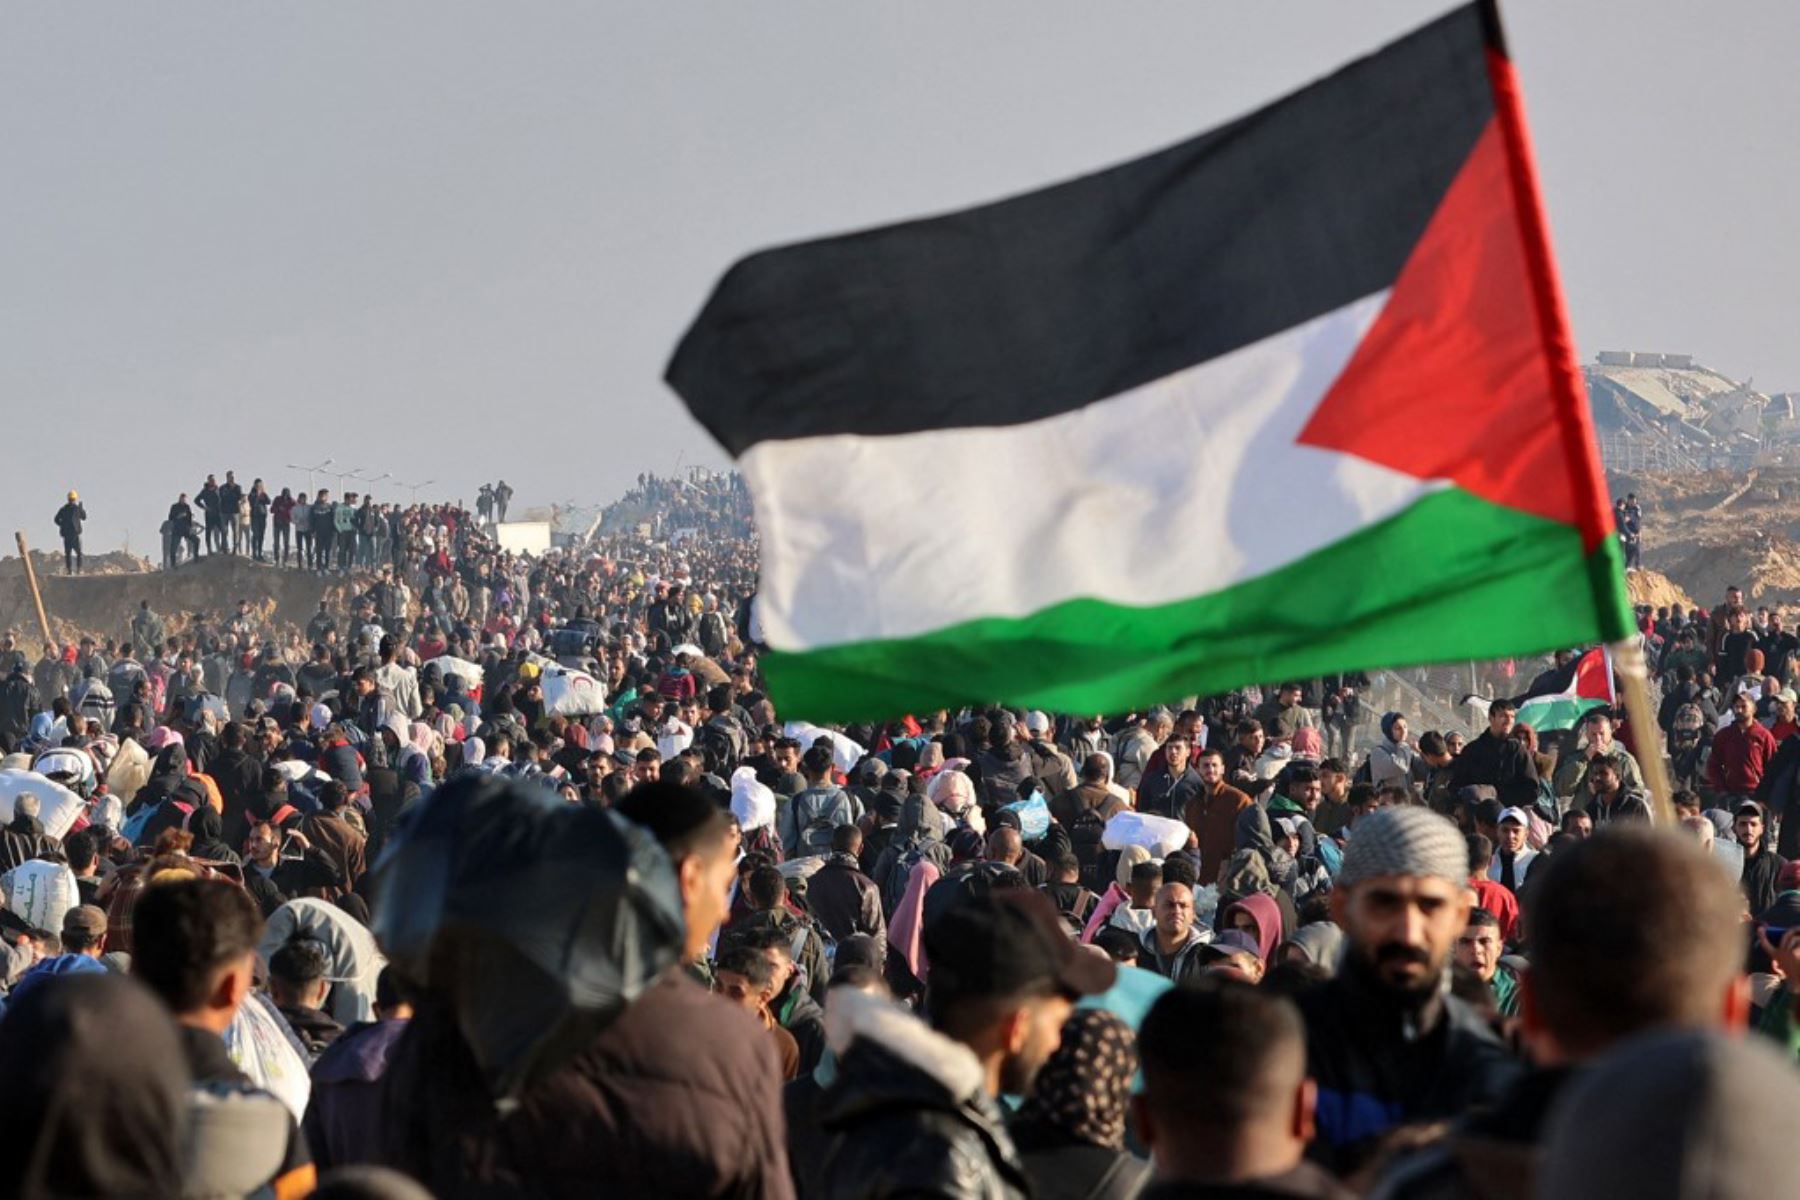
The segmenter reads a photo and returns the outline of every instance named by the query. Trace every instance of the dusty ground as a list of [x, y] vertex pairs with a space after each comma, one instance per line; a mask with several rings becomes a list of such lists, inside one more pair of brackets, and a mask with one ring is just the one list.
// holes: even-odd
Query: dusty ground
[[[90, 556], [89, 568], [107, 567], [72, 579], [61, 574], [61, 560], [34, 552], [33, 559], [54, 633], [59, 638], [123, 636], [140, 600], [146, 599], [163, 616], [170, 633], [178, 633], [197, 612], [228, 616], [240, 598], [249, 600], [267, 627], [284, 631], [288, 625], [303, 627], [329, 592], [336, 611], [340, 611], [344, 580], [325, 580], [309, 573], [252, 564], [241, 558], [207, 558], [170, 572], [142, 570], [147, 564], [121, 554], [107, 555], [103, 564]], [[41, 638], [21, 562], [14, 556], [0, 560], [0, 627], [16, 631], [29, 646]]]
[[1643, 580], [1633, 582], [1633, 597], [1647, 603], [1679, 603], [1677, 592], [1706, 607], [1720, 602], [1728, 584], [1744, 587], [1747, 601], [1753, 605], [1800, 606], [1800, 468], [1773, 466], [1750, 475], [1721, 471], [1670, 476], [1610, 476], [1614, 495], [1635, 491], [1643, 511], [1643, 565], [1648, 569]]

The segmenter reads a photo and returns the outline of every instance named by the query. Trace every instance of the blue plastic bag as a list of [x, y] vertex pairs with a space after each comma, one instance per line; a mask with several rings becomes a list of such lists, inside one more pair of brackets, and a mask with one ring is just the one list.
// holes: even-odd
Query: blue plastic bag
[[1022, 840], [1029, 842], [1040, 840], [1048, 835], [1051, 819], [1047, 804], [1041, 792], [1034, 792], [1030, 798], [1002, 806], [1001, 810], [1015, 813], [1020, 820]]

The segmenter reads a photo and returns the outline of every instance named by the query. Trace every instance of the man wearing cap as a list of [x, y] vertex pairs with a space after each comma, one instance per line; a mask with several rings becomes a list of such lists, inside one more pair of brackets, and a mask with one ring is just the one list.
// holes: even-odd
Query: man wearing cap
[[1539, 853], [1526, 845], [1530, 818], [1522, 808], [1510, 807], [1500, 813], [1495, 841], [1495, 852], [1489, 878], [1516, 894], [1523, 885]]
[[1339, 975], [1298, 998], [1308, 1029], [1309, 1068], [1318, 1084], [1318, 1130], [1313, 1156], [1341, 1170], [1353, 1169], [1383, 1135], [1404, 1123], [1453, 1117], [1499, 1093], [1516, 1074], [1516, 1066], [1473, 1010], [1450, 994], [1444, 984], [1450, 957], [1472, 906], [1467, 843], [1452, 821], [1420, 807], [1393, 807], [1374, 810], [1356, 824], [1331, 896], [1332, 918], [1346, 933], [1346, 951]]
[[60, 534], [65, 555], [65, 574], [79, 573], [83, 565], [81, 538], [87, 514], [76, 491], [72, 490], [67, 493], [66, 503], [55, 513], [55, 522]]
[[1195, 947], [1192, 955], [1193, 975], [1204, 977], [1224, 977], [1250, 984], [1260, 984], [1267, 969], [1257, 939], [1243, 928], [1233, 928], [1219, 931], [1211, 941]]
[[1739, 884], [1748, 900], [1750, 913], [1760, 913], [1772, 905], [1779, 891], [1778, 880], [1787, 861], [1768, 845], [1765, 809], [1755, 800], [1742, 800], [1733, 811], [1733, 836], [1743, 850], [1744, 862]]
[[64, 915], [61, 932], [62, 954], [38, 960], [17, 982], [7, 998], [8, 1006], [17, 1004], [29, 991], [55, 976], [87, 972], [102, 973], [107, 969], [100, 960], [105, 948], [108, 920], [105, 910], [93, 905], [84, 904], [70, 908]]
[[1071, 759], [1052, 739], [1052, 722], [1044, 712], [1033, 710], [1026, 714], [1023, 725], [1025, 735], [1022, 745], [1033, 761], [1032, 773], [1043, 783], [1047, 795], [1057, 795], [1077, 785], [1078, 781], [1075, 767]]
[[890, 1196], [1025, 1197], [1031, 1190], [997, 1102], [999, 1095], [1026, 1093], [1036, 1072], [1058, 1045], [1074, 1000], [1110, 988], [1117, 971], [1106, 956], [1079, 947], [1062, 931], [1053, 904], [1036, 891], [1008, 891], [965, 900], [929, 922], [923, 936], [930, 967], [925, 1005], [929, 1026], [888, 1001], [849, 989], [833, 993], [833, 1020], [851, 1034], [835, 1081], [819, 1101], [820, 1126], [829, 1142], [816, 1194], [833, 1198]]

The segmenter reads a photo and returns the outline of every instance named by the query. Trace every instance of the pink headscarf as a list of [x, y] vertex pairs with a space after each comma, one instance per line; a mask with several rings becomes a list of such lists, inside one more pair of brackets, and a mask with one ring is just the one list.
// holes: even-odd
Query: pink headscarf
[[1312, 727], [1297, 728], [1292, 736], [1291, 746], [1294, 756], [1317, 760], [1323, 758], [1323, 742], [1319, 729]]
[[909, 875], [906, 889], [888, 924], [889, 944], [907, 965], [913, 976], [922, 983], [926, 981], [929, 966], [923, 944], [923, 906], [925, 894], [940, 877], [940, 870], [934, 862], [927, 858], [915, 863]]

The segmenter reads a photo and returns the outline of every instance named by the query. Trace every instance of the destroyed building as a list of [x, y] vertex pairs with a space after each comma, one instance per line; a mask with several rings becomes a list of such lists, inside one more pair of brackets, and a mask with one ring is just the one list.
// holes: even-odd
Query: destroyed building
[[1745, 470], [1757, 464], [1778, 462], [1800, 449], [1800, 430], [1793, 393], [1770, 396], [1755, 391], [1748, 380], [1741, 382], [1696, 362], [1692, 355], [1628, 351], [1602, 351], [1584, 371], [1602, 456], [1609, 471], [1658, 471]]

